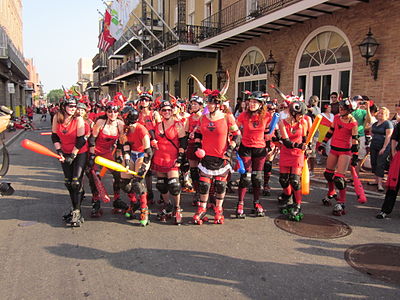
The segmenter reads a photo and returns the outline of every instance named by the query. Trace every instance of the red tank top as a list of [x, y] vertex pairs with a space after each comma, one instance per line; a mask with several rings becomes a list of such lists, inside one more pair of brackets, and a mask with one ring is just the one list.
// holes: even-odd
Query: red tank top
[[[104, 155], [104, 154], [112, 152], [113, 145], [114, 145], [119, 137], [119, 132], [115, 135], [110, 135], [104, 134], [104, 128], [107, 123], [107, 121], [106, 121], [103, 126], [100, 130], [98, 135], [96, 139], [95, 150], [95, 154], [98, 155]], [[118, 127], [117, 130], [118, 132]]]
[[223, 118], [216, 121], [212, 121], [204, 114], [200, 119], [200, 125], [198, 130], [202, 135], [202, 146], [207, 156], [211, 156], [216, 157], [223, 158], [225, 153], [228, 146], [228, 137], [229, 127], [233, 126], [235, 123], [234, 119], [227, 116]]
[[143, 143], [143, 139], [146, 135], [150, 136], [147, 129], [141, 124], [136, 122], [136, 126], [133, 130], [130, 126], [127, 135], [126, 133], [127, 139], [127, 141], [130, 143], [132, 152], [133, 151], [142, 152], [144, 152], [145, 149]]
[[168, 128], [165, 128], [165, 132], [163, 135], [160, 131], [159, 127], [162, 128], [162, 124], [157, 125], [155, 129], [155, 133], [157, 142], [158, 149], [156, 150], [153, 158], [153, 162], [159, 166], [168, 167], [172, 167], [175, 163], [178, 156], [178, 146], [179, 148], [178, 131], [175, 124], [180, 121], [176, 121], [173, 125]]
[[[301, 144], [303, 139], [303, 136], [305, 136], [308, 127], [306, 122], [308, 121], [304, 120], [293, 125], [289, 124], [286, 120], [282, 120], [287, 133], [288, 137], [291, 142]], [[303, 151], [301, 149], [295, 148], [290, 148], [290, 149], [284, 146], [282, 146], [280, 151], [281, 153], [281, 158], [286, 156], [284, 155], [293, 155], [298, 156], [303, 155]]]
[[[70, 123], [65, 126], [65, 125], [58, 123], [57, 124], [57, 128], [56, 132], [59, 137], [61, 141], [61, 149], [64, 153], [68, 154], [72, 153], [72, 151], [76, 143], [77, 133], [77, 120], [75, 117]], [[88, 143], [86, 142], [84, 146], [79, 150], [78, 154], [83, 153], [88, 151]], [[85, 124], [85, 126], [85, 136], [87, 128]]]
[[334, 125], [334, 130], [332, 138], [331, 143], [332, 146], [345, 149], [349, 149], [350, 150], [352, 142], [352, 129], [354, 126], [358, 126], [357, 122], [345, 123], [340, 119], [340, 115], [336, 115], [335, 114], [333, 123]]
[[265, 129], [267, 125], [270, 121], [270, 115], [266, 115], [261, 121], [260, 118], [260, 114], [250, 115], [246, 112], [244, 112], [239, 115], [238, 120], [243, 126], [242, 140], [242, 144], [247, 147], [258, 148], [263, 148], [267, 145], [265, 145], [264, 135]]
[[[197, 126], [199, 125], [199, 121], [200, 119], [197, 114], [191, 114], [188, 119], [188, 127], [189, 133], [194, 133], [194, 130], [195, 132]], [[195, 141], [194, 137], [193, 139], [189, 139], [189, 143], [194, 143]], [[197, 118], [199, 119], [195, 119], [195, 117]]]
[[153, 130], [154, 130], [156, 123], [154, 119], [154, 116], [153, 111], [150, 111], [149, 115], [144, 116], [143, 112], [139, 114], [138, 124], [139, 123], [145, 126], [148, 131]]

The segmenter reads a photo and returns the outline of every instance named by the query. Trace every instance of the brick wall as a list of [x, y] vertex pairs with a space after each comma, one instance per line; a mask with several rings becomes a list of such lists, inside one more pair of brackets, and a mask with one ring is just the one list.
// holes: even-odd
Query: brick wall
[[[234, 46], [223, 48], [222, 53], [222, 65], [228, 69], [231, 75], [231, 87], [227, 95], [233, 99], [235, 91], [234, 82], [236, 69], [240, 58], [244, 51], [250, 47], [255, 46], [261, 49], [265, 57], [268, 58], [269, 50], [271, 49], [278, 64], [277, 68], [281, 73], [281, 89], [286, 92], [294, 90], [293, 76], [296, 57], [301, 45], [310, 33], [322, 26], [334, 26], [343, 31], [349, 40], [353, 55], [352, 84], [350, 94], [355, 95], [360, 94], [367, 95], [379, 105], [384, 104], [394, 113], [394, 104], [400, 101], [397, 90], [400, 77], [400, 1], [394, 0], [377, 1], [379, 0], [372, 0], [368, 3], [361, 3], [349, 9], [342, 9], [330, 15], [326, 14], [316, 19], [306, 21], [302, 24], [298, 24], [239, 44]], [[366, 66], [365, 61], [361, 56], [357, 45], [363, 40], [367, 33], [370, 26], [374, 36], [380, 44], [374, 58], [379, 59], [380, 64], [376, 82], [371, 75], [370, 68]]]

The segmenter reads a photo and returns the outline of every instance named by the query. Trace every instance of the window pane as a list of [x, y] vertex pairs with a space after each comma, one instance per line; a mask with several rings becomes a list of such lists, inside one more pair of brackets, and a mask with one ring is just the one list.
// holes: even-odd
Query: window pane
[[321, 76], [313, 76], [313, 88], [312, 95], [316, 95], [317, 96], [321, 99]]
[[265, 93], [267, 91], [267, 87], [266, 85], [267, 81], [265, 80], [260, 80], [259, 86], [260, 90], [261, 91]]
[[251, 90], [249, 91], [258, 91], [259, 89], [259, 82], [257, 81], [252, 81], [251, 84]]
[[321, 78], [323, 78], [322, 87], [322, 94], [320, 98], [322, 100], [328, 100], [330, 99], [331, 85], [332, 76], [330, 75], [325, 75]]
[[209, 74], [207, 76], [206, 74], [205, 82], [205, 86], [207, 89], [211, 89], [212, 91], [212, 76], [213, 75]]
[[302, 89], [303, 90], [303, 94], [306, 94], [306, 75], [303, 75], [298, 77], [298, 89]]
[[348, 98], [349, 96], [349, 88], [350, 76], [350, 72], [349, 70], [347, 71], [341, 71], [340, 74], [340, 86], [339, 90], [343, 92], [343, 96], [344, 98]]

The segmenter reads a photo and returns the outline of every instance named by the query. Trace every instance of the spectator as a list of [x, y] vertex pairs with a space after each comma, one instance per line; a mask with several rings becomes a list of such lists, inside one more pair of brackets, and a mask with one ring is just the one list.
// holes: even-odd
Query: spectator
[[41, 109], [41, 115], [42, 113], [41, 117], [41, 121], [44, 121], [42, 120], [46, 121], [47, 119], [47, 110], [48, 110], [46, 106], [43, 106]]
[[[319, 146], [323, 141], [328, 131], [331, 126], [334, 119], [334, 115], [331, 112], [331, 106], [332, 105], [328, 104], [324, 106], [322, 114], [322, 119], [319, 127], [318, 130], [319, 131], [318, 144], [317, 149]], [[325, 156], [329, 155], [330, 149], [330, 140], [326, 143], [325, 148]], [[322, 165], [322, 158], [321, 156], [317, 163]]]
[[[360, 163], [366, 155], [366, 146], [365, 131], [365, 127], [369, 127], [371, 123], [371, 115], [370, 113], [368, 97], [364, 96], [365, 100], [362, 96], [358, 95], [353, 97], [353, 101], [357, 101], [357, 108], [352, 114], [357, 121], [358, 125], [359, 147], [359, 155]], [[356, 169], [359, 173], [359, 164]]]
[[376, 177], [375, 179], [375, 183], [370, 183], [373, 185], [377, 185], [378, 191], [383, 192], [384, 190], [382, 182], [383, 180], [385, 168], [390, 152], [390, 142], [393, 131], [393, 126], [392, 122], [388, 120], [389, 116], [389, 110], [385, 107], [381, 107], [378, 113], [377, 118], [378, 121], [373, 124], [371, 129], [372, 133], [372, 137], [370, 149], [371, 157], [371, 162], [372, 170]]
[[339, 113], [339, 103], [338, 94], [337, 92], [333, 92], [330, 94], [330, 98], [331, 112], [334, 116], [335, 115]]
[[391, 120], [392, 120], [394, 126], [396, 126], [400, 121], [400, 100], [398, 104], [395, 104], [395, 108], [396, 112], [393, 116]]
[[234, 109], [234, 115], [235, 117], [239, 115], [239, 114], [245, 110], [242, 109], [242, 105], [243, 99], [241, 97], [237, 97], [237, 102]]
[[34, 111], [32, 107], [30, 106], [28, 106], [26, 110], [27, 115], [29, 120], [32, 121], [33, 121], [33, 115]]
[[[314, 136], [311, 142], [311, 152], [308, 157], [308, 163], [310, 175], [310, 177], [314, 177], [314, 170], [316, 158], [316, 144], [318, 140], [319, 136], [319, 132], [317, 131]], [[307, 111], [307, 115], [311, 117], [312, 121], [314, 121], [315, 117], [321, 113], [321, 111], [319, 107], [318, 108], [319, 100], [318, 96], [315, 95], [310, 97], [308, 104]]]

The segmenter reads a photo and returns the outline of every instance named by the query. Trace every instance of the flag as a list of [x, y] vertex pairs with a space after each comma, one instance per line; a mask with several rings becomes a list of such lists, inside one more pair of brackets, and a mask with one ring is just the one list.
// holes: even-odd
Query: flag
[[135, 7], [137, 5], [137, 1], [133, 0], [114, 0], [110, 8], [111, 17], [110, 32], [111, 36], [117, 40], [120, 39], [127, 24], [129, 20], [131, 12]]
[[104, 17], [103, 24], [103, 28], [99, 38], [98, 48], [104, 51], [106, 51], [114, 44], [115, 40], [110, 34], [110, 28], [109, 30], [111, 20], [111, 16], [108, 10], [106, 10]]

